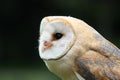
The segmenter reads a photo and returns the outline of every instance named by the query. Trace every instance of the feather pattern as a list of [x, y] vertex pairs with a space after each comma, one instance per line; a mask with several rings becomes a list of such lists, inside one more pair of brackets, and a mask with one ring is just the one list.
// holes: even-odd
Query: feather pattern
[[[84, 55], [76, 58], [75, 61], [76, 68], [75, 68], [77, 72], [87, 80], [120, 80], [120, 61], [119, 63], [120, 59], [120, 50], [113, 45], [113, 44], [106, 42], [108, 41], [104, 41], [100, 43], [93, 46], [92, 44], [92, 46]], [[95, 46], [98, 45], [100, 46]]]
[[[43, 20], [41, 21], [40, 36], [40, 44], [39, 48], [40, 56], [44, 61], [49, 70], [58, 76], [63, 80], [120, 80], [120, 49], [119, 49], [113, 44], [107, 40], [101, 35], [93, 28], [83, 21], [79, 19], [71, 17], [61, 16], [50, 16], [43, 18]], [[57, 36], [56, 38], [55, 34], [59, 34], [58, 33], [63, 35], [61, 37]]]

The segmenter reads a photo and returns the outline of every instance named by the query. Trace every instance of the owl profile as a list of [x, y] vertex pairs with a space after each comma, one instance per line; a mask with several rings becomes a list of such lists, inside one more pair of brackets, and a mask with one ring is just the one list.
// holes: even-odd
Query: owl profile
[[101, 35], [93, 28], [83, 21], [79, 19], [71, 17], [61, 16], [49, 16], [44, 18], [43, 18], [40, 25], [40, 30], [39, 49], [39, 53], [41, 58], [45, 63], [49, 70], [55, 74], [63, 80], [120, 80], [120, 51], [117, 47], [107, 40]]

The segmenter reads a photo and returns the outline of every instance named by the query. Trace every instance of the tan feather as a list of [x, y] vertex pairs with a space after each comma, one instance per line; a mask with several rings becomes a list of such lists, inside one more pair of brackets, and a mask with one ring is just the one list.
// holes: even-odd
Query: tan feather
[[[52, 51], [50, 52], [45, 52], [45, 54], [40, 53], [44, 60], [49, 70], [57, 75], [63, 80], [120, 80], [120, 50], [113, 44], [107, 40], [94, 29], [86, 23], [83, 21], [72, 17], [60, 16], [48, 16], [50, 17], [45, 17], [42, 21], [41, 33], [44, 30], [48, 30], [43, 28], [48, 24], [54, 24], [56, 27], [58, 23], [59, 24], [57, 30], [57, 31], [61, 30], [61, 32], [64, 31], [64, 35], [64, 36], [68, 36], [65, 33], [66, 33], [67, 30], [71, 32], [72, 36], [70, 37], [72, 38], [70, 42], [67, 44], [70, 44], [65, 50], [61, 49], [62, 47], [60, 47], [60, 49], [64, 51], [63, 52], [59, 53], [60, 52], [59, 48], [58, 51], [55, 50], [54, 44], [51, 46], [48, 45], [48, 50]], [[63, 25], [62, 27], [64, 29], [58, 28], [61, 26], [59, 26], [60, 24]], [[69, 41], [69, 39], [66, 39], [65, 42]], [[52, 52], [53, 50], [54, 51], [55, 51], [53, 56]], [[50, 26], [54, 29], [54, 26], [51, 25]], [[66, 27], [66, 31], [65, 31], [64, 27], [63, 26], [65, 26]], [[59, 44], [61, 39], [60, 39], [58, 43], [56, 44]], [[61, 43], [63, 47], [64, 46], [65, 45]], [[51, 42], [50, 44], [54, 42], [50, 41]], [[45, 37], [41, 34], [43, 37], [43, 38]], [[47, 27], [47, 28], [51, 29], [48, 27]], [[52, 50], [49, 49], [53, 48], [52, 49]], [[47, 39], [50, 40], [52, 39]], [[56, 54], [56, 58], [55, 56]], [[42, 44], [41, 45], [42, 47]]]

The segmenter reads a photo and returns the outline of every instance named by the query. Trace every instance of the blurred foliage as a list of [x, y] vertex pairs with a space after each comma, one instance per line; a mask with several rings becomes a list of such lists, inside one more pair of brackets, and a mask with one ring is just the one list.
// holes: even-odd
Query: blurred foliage
[[[30, 75], [29, 73], [23, 73], [22, 76], [20, 76], [16, 74], [12, 74], [8, 71], [9, 72], [2, 75], [4, 76], [0, 76], [0, 80], [17, 80], [13, 75], [20, 77], [22, 77], [21, 80], [45, 80], [46, 77], [42, 76], [45, 75], [43, 74], [52, 76], [48, 71], [44, 73], [45, 72], [41, 73], [41, 71], [43, 71], [42, 68], [46, 68], [46, 67], [41, 59], [40, 59], [38, 51], [39, 28], [40, 22], [43, 17], [47, 16], [52, 15], [52, 16], [57, 15], [72, 16], [83, 20], [92, 26], [106, 38], [112, 42], [119, 47], [120, 47], [120, 33], [119, 29], [120, 21], [120, 6], [120, 2], [116, 0], [67, 0], [33, 0], [29, 1], [21, 0], [1, 0], [0, 3], [0, 30], [0, 64], [1, 69], [3, 69], [0, 73], [6, 72], [7, 70], [1, 67], [5, 67], [14, 71], [16, 70], [14, 69], [8, 68], [14, 66], [14, 67], [19, 66], [25, 66], [29, 67], [34, 66], [33, 68], [40, 66], [39, 68], [42, 69], [40, 70], [36, 70], [35, 72], [30, 71]], [[17, 70], [16, 72], [20, 72], [21, 74], [21, 70]], [[44, 77], [44, 79], [39, 79], [40, 77]], [[52, 77], [47, 78], [52, 80], [53, 80]], [[32, 74], [35, 79], [32, 79]], [[4, 78], [7, 74], [8, 78], [6, 77]], [[28, 79], [27, 76], [31, 76]], [[24, 72], [24, 68], [23, 71]]]
[[60, 80], [52, 73], [48, 72], [48, 70], [46, 69], [42, 69], [41, 71], [41, 69], [37, 67], [36, 69], [36, 67], [30, 68], [22, 67], [24, 68], [20, 68], [16, 67], [18, 68], [4, 68], [0, 69], [0, 80]]

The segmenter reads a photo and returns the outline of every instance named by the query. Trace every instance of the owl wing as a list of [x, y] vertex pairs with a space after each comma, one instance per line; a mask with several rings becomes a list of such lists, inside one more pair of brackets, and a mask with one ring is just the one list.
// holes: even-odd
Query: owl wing
[[[111, 43], [106, 40], [106, 41], [101, 42], [103, 41], [99, 42], [101, 43], [97, 43], [96, 42], [94, 47], [94, 44], [85, 54], [79, 57], [76, 57], [75, 60], [75, 65], [76, 73], [80, 75], [84, 78], [86, 79], [84, 80], [120, 80], [120, 50]], [[100, 45], [98, 46], [96, 46], [96, 45]]]

